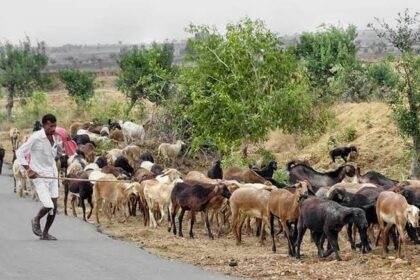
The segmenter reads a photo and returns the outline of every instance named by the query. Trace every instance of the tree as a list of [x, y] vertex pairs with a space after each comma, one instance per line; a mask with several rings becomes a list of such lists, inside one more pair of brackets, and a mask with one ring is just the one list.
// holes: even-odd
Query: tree
[[187, 59], [190, 63], [190, 67], [184, 67], [181, 71], [179, 81], [179, 93], [181, 100], [185, 102], [178, 112], [183, 121], [190, 127], [189, 133], [192, 138], [193, 148], [197, 149], [202, 143], [215, 143], [221, 152], [228, 152], [242, 143], [244, 156], [246, 156], [246, 148], [249, 143], [257, 142], [266, 138], [270, 130], [279, 127], [287, 131], [296, 130], [304, 126], [304, 121], [311, 107], [312, 96], [307, 93], [305, 77], [302, 73], [295, 55], [292, 50], [284, 50], [278, 36], [274, 33], [269, 31], [261, 21], [253, 21], [246, 18], [236, 24], [227, 24], [225, 35], [220, 34], [217, 30], [204, 25], [200, 26], [192, 25], [186, 30], [195, 37], [188, 41], [188, 54]]
[[329, 87], [329, 80], [336, 75], [335, 67], [347, 68], [352, 66], [356, 60], [357, 48], [355, 42], [357, 36], [356, 27], [351, 25], [345, 29], [332, 26], [323, 26], [320, 31], [313, 33], [303, 33], [300, 38], [300, 42], [297, 46], [297, 54], [303, 61], [308, 71], [312, 87], [317, 91], [321, 102], [328, 100], [331, 96], [331, 91]]
[[76, 69], [67, 69], [59, 71], [59, 77], [61, 81], [65, 83], [65, 87], [69, 94], [74, 100], [79, 108], [85, 106], [90, 100], [94, 96], [95, 84], [94, 82], [95, 78], [92, 73], [86, 72]]
[[420, 57], [414, 53], [415, 48], [420, 42], [419, 13], [411, 14], [406, 9], [404, 13], [398, 13], [396, 24], [394, 28], [383, 20], [376, 19], [379, 28], [371, 24], [367, 25], [374, 29], [378, 36], [385, 39], [400, 51], [401, 57], [397, 64], [398, 72], [400, 74], [402, 82], [399, 90], [395, 91], [390, 97], [389, 102], [395, 120], [403, 136], [411, 138], [413, 143], [412, 149], [413, 153], [412, 163], [410, 173], [410, 178], [420, 178]]
[[16, 46], [8, 42], [0, 45], [0, 86], [6, 88], [8, 101], [6, 106], [7, 114], [7, 119], [10, 120], [13, 106], [14, 106], [14, 98], [19, 97], [25, 97], [31, 94], [33, 90], [40, 87], [42, 83], [42, 77], [41, 72], [47, 64], [48, 58], [45, 53], [45, 42], [38, 42], [36, 47], [32, 47], [29, 37], [27, 39]]
[[127, 113], [131, 110], [138, 100], [143, 99], [147, 99], [152, 102], [159, 104], [168, 96], [172, 79], [174, 74], [173, 59], [173, 45], [168, 43], [162, 44], [155, 43], [149, 48], [142, 47], [140, 48], [135, 48], [122, 54], [119, 64], [120, 70], [117, 81], [117, 86], [130, 100], [130, 105]]

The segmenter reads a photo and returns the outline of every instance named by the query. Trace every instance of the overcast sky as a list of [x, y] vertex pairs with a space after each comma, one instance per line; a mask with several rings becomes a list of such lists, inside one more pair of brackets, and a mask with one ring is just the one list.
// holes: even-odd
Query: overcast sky
[[196, 0], [14, 0], [1, 0], [0, 29], [0, 41], [8, 40], [15, 43], [23, 39], [26, 34], [33, 40], [44, 40], [49, 46], [56, 46], [68, 43], [75, 44], [97, 44], [116, 43], [120, 40], [124, 43], [145, 43], [155, 41], [182, 39], [188, 36], [183, 30], [189, 23], [214, 25], [222, 32], [226, 23], [235, 22], [246, 16], [252, 19], [260, 19], [264, 21], [270, 30], [284, 34], [291, 34], [306, 31], [313, 31], [322, 23], [346, 26], [351, 23], [362, 29], [366, 29], [366, 25], [376, 17], [383, 18], [390, 21], [401, 11], [408, 8], [412, 11], [420, 12], [420, 0], [281, 0], [210, 0], [204, 1]]

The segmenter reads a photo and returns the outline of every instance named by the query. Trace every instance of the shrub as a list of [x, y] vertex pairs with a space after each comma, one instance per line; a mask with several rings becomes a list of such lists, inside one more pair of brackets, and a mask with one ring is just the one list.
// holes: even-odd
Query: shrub
[[288, 179], [288, 175], [286, 171], [282, 169], [277, 169], [273, 174], [273, 179], [281, 183], [288, 184], [289, 184]]
[[349, 126], [344, 129], [339, 136], [339, 139], [344, 142], [349, 142], [354, 141], [357, 137], [357, 132], [355, 128], [351, 126]]
[[222, 163], [223, 168], [236, 167], [247, 167], [248, 169], [248, 165], [253, 162], [253, 159], [249, 158], [245, 158], [241, 157], [241, 155], [237, 153], [231, 153], [230, 155], [223, 158]]
[[40, 119], [43, 115], [47, 113], [51, 113], [55, 114], [52, 109], [49, 105], [48, 96], [44, 92], [36, 91], [28, 98], [21, 102], [22, 108], [20, 112], [16, 114], [15, 124], [19, 128], [26, 128], [31, 127], [34, 121]]
[[102, 141], [101, 141], [96, 144], [96, 151], [101, 153], [105, 153], [105, 152], [110, 150], [114, 148], [114, 146], [111, 140], [110, 139], [106, 139]]
[[267, 165], [270, 161], [276, 160], [276, 158], [274, 154], [269, 150], [266, 149], [262, 147], [258, 149], [257, 153], [261, 156], [262, 162], [263, 165]]
[[59, 76], [60, 80], [64, 82], [65, 87], [69, 94], [75, 101], [78, 107], [83, 107], [89, 104], [89, 102], [94, 95], [94, 91], [95, 87], [94, 79], [95, 79], [92, 73], [81, 71], [77, 69], [66, 69], [59, 72]]

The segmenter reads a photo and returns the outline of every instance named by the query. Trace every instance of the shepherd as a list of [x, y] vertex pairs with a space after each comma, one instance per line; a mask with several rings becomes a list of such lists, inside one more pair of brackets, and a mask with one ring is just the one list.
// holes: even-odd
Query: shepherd
[[[56, 153], [61, 153], [63, 141], [55, 132], [57, 125], [57, 120], [55, 116], [51, 114], [45, 114], [42, 119], [42, 129], [33, 133], [28, 139], [16, 152], [17, 161], [26, 171], [27, 176], [32, 179], [37, 193], [40, 200], [43, 205], [36, 216], [31, 220], [32, 230], [35, 235], [39, 236], [41, 240], [57, 240], [57, 238], [49, 234], [49, 230], [54, 221], [57, 209], [58, 189], [58, 181], [54, 179], [46, 179], [41, 177], [58, 177], [58, 171], [55, 163]], [[47, 215], [44, 230], [41, 230], [41, 219]], [[24, 157], [30, 153], [31, 157], [30, 162]]]

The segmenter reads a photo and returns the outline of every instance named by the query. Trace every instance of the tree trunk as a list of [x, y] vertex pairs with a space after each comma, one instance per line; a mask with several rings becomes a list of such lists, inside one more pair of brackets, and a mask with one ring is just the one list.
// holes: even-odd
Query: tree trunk
[[13, 97], [13, 93], [9, 93], [6, 106], [7, 118], [8, 121], [11, 121], [12, 113], [12, 109], [14, 104]]
[[413, 180], [419, 180], [420, 178], [420, 136], [416, 137], [413, 137], [414, 147], [414, 152], [413, 154], [411, 166], [409, 174], [409, 178]]

